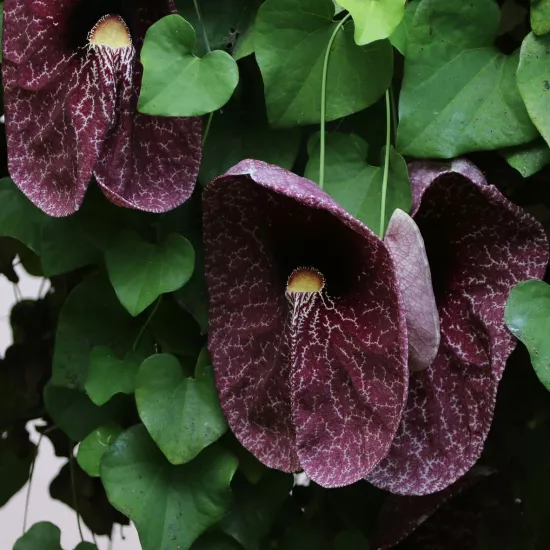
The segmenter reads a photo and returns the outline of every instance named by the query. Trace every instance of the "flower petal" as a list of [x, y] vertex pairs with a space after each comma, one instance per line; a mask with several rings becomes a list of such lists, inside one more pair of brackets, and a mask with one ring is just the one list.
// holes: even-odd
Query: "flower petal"
[[[210, 292], [211, 306], [209, 342], [222, 406], [233, 431], [245, 446], [267, 465], [292, 472], [301, 465], [309, 476], [326, 487], [351, 483], [365, 475], [387, 452], [400, 419], [408, 384], [406, 329], [393, 263], [383, 243], [361, 223], [353, 218], [312, 182], [281, 169], [258, 161], [244, 161], [209, 185], [204, 194], [204, 215], [206, 275]], [[286, 280], [293, 268], [308, 266], [341, 272], [347, 291], [340, 293], [327, 277], [327, 296], [299, 323], [293, 323], [285, 298]], [[342, 262], [331, 261], [340, 253]]]
[[408, 402], [401, 425], [389, 455], [369, 476], [369, 480], [379, 487], [401, 494], [427, 494], [444, 489], [465, 473], [479, 457], [492, 421], [497, 389], [506, 361], [515, 346], [515, 340], [505, 327], [503, 318], [505, 302], [511, 288], [521, 280], [543, 277], [548, 260], [548, 244], [541, 225], [504, 197], [496, 188], [481, 181], [479, 173], [472, 164], [462, 161], [458, 163], [414, 163], [409, 167], [417, 204], [414, 218], [423, 235], [430, 264], [441, 325], [441, 343], [435, 360], [428, 369], [411, 374]]
[[7, 0], [4, 9], [4, 52], [3, 75], [9, 167], [11, 176], [24, 193], [41, 209], [53, 216], [69, 215], [79, 208], [93, 172], [107, 196], [116, 204], [156, 212], [167, 211], [184, 202], [193, 191], [200, 162], [201, 122], [198, 118], [168, 119], [137, 114], [137, 102], [141, 81], [141, 69], [136, 60], [146, 27], [163, 15], [174, 12], [173, 2], [165, 0], [153, 6], [141, 0], [134, 7], [136, 51], [132, 46], [118, 51], [107, 48], [69, 50], [65, 38], [72, 10], [78, 1], [59, 2], [52, 0], [32, 1]]
[[384, 241], [389, 250], [396, 267], [397, 274], [406, 313], [408, 338], [409, 342], [409, 370], [414, 371], [422, 370], [430, 365], [436, 356], [440, 341], [440, 333], [439, 318], [432, 285], [431, 274], [423, 239], [418, 227], [412, 218], [400, 209], [396, 209], [389, 222]]

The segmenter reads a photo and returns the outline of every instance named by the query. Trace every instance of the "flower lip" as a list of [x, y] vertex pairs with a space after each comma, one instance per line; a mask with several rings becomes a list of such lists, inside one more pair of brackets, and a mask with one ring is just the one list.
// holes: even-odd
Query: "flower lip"
[[106, 46], [115, 49], [124, 48], [132, 45], [132, 41], [129, 29], [124, 20], [121, 16], [114, 14], [110, 14], [102, 17], [90, 31], [88, 37], [88, 41], [91, 47], [102, 46]]
[[302, 293], [318, 293], [322, 291], [325, 285], [325, 279], [322, 273], [318, 269], [307, 267], [299, 267], [294, 270], [288, 278], [287, 287], [287, 294]]

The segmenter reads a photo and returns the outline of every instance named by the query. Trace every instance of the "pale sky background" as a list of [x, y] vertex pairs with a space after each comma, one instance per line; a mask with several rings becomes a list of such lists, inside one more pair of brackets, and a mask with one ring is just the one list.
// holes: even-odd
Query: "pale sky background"
[[[32, 481], [27, 526], [27, 530], [32, 524], [42, 521], [48, 521], [58, 526], [61, 530], [61, 543], [63, 550], [73, 550], [80, 540], [77, 524], [76, 515], [72, 509], [59, 501], [51, 499], [49, 495], [49, 484], [67, 459], [55, 457], [52, 445], [47, 437], [43, 437], [40, 446]], [[22, 535], [24, 512], [28, 485], [25, 485], [0, 511], [0, 550], [11, 550], [16, 540]], [[13, 342], [9, 322], [9, 313], [16, 299], [13, 286], [4, 276], [0, 275], [0, 353], [3, 357], [6, 348]], [[134, 526], [124, 527], [124, 541], [121, 537], [120, 529], [116, 528], [112, 546], [109, 546], [109, 539], [105, 537], [97, 537], [99, 550], [140, 550], [139, 540]], [[19, 266], [16, 271], [20, 277], [19, 289], [23, 298], [37, 298], [43, 279], [30, 277]], [[38, 436], [32, 425], [27, 425], [34, 443], [38, 443]], [[93, 542], [90, 531], [82, 524], [85, 541]], [[42, 291], [47, 291], [47, 286]]]

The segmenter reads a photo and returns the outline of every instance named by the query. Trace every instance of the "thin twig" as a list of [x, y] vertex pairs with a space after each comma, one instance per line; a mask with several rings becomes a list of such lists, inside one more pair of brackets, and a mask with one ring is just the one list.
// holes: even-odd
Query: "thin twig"
[[38, 457], [39, 450], [43, 435], [44, 434], [40, 434], [36, 448], [35, 456], [32, 462], [29, 475], [29, 479], [27, 487], [27, 491], [25, 505], [23, 523], [23, 535], [26, 531], [30, 499], [31, 486], [35, 469], [36, 462]]

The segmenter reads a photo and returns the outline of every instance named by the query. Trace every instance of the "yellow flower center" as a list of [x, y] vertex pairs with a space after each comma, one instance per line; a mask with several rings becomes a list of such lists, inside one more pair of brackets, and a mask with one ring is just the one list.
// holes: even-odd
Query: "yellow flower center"
[[129, 30], [123, 19], [118, 15], [111, 14], [103, 17], [99, 20], [90, 32], [88, 36], [88, 41], [91, 46], [106, 46], [115, 49], [131, 46], [132, 42]]
[[289, 277], [287, 284], [287, 293], [318, 293], [324, 288], [325, 280], [321, 272], [313, 268], [301, 267], [294, 270]]

